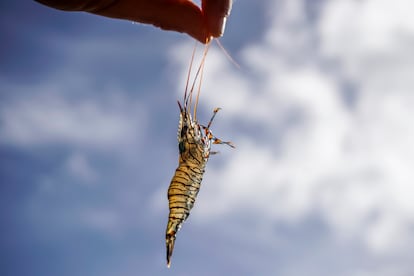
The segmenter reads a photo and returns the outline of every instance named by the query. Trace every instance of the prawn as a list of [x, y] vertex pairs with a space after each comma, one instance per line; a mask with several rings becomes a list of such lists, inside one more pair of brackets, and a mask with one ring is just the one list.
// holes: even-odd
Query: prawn
[[[169, 215], [166, 230], [166, 247], [167, 267], [170, 267], [172, 255], [177, 233], [180, 229], [183, 223], [188, 217], [197, 197], [205, 170], [206, 164], [211, 154], [218, 153], [211, 151], [211, 144], [225, 144], [233, 148], [235, 146], [230, 142], [223, 141], [214, 136], [210, 128], [215, 117], [220, 108], [215, 108], [211, 118], [206, 126], [199, 124], [196, 117], [196, 113], [200, 91], [204, 64], [208, 49], [206, 45], [201, 63], [198, 69], [192, 86], [189, 93], [187, 93], [192, 64], [194, 59], [195, 49], [194, 49], [190, 64], [183, 102], [178, 102], [180, 113], [178, 133], [179, 164], [172, 179], [168, 190], [169, 210]], [[201, 75], [196, 100], [193, 107], [193, 117], [191, 114], [192, 97], [195, 84], [201, 70]]]

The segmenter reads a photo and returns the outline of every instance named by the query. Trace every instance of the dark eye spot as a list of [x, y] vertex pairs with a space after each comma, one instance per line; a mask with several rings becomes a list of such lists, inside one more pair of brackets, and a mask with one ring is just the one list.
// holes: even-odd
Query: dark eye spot
[[185, 151], [185, 147], [184, 142], [180, 142], [179, 145], [179, 152], [180, 154], [184, 152]]
[[181, 137], [184, 137], [185, 136], [188, 129], [189, 128], [185, 125], [184, 125], [181, 130], [181, 135], [180, 133]]

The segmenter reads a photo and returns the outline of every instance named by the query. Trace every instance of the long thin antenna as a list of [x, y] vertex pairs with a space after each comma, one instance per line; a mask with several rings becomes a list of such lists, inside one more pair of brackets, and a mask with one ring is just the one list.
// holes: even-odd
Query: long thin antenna
[[188, 87], [190, 78], [192, 67], [193, 62], [196, 50], [197, 42], [194, 45], [194, 46], [190, 62], [187, 78], [186, 83], [184, 97], [184, 107], [186, 110], [188, 101], [187, 96]]
[[196, 112], [198, 104], [200, 92], [201, 92], [201, 86], [203, 77], [204, 67], [205, 62], [209, 47], [210, 44], [207, 44], [205, 47], [202, 60], [199, 69], [201, 69], [200, 77], [198, 89], [196, 100], [194, 107], [194, 120], [196, 120]]
[[221, 43], [219, 39], [217, 37], [215, 40], [218, 45], [221, 49], [225, 55], [233, 64], [234, 65], [239, 69], [240, 69], [240, 65], [236, 62], [228, 52]]
[[[194, 78], [193, 84], [192, 84], [188, 98], [190, 99], [190, 105], [191, 107], [192, 100], [192, 96], [194, 89], [195, 85], [201, 70], [204, 65], [205, 60], [207, 52], [206, 49], [203, 54], [203, 56], [197, 71]], [[208, 49], [208, 46], [205, 47]]]

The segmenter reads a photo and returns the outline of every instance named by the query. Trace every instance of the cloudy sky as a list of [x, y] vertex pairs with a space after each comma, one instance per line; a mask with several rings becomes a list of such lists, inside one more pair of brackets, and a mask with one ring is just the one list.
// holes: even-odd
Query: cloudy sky
[[[31, 1], [14, 1], [0, 4], [0, 179], [0, 275], [262, 275], [299, 276], [303, 275], [408, 276], [414, 271], [414, 169], [414, 74], [414, 3], [409, 0], [275, 0], [259, 1], [235, 0], [225, 35], [220, 41], [240, 66], [236, 67], [214, 42], [206, 60], [198, 118], [206, 123], [214, 107], [222, 107], [212, 128], [217, 137], [235, 142], [237, 149], [215, 146], [221, 153], [210, 158], [200, 194], [190, 217], [178, 235], [171, 269], [165, 267], [165, 229], [168, 215], [167, 188], [177, 165], [178, 152], [176, 138], [178, 115], [177, 99], [181, 99], [194, 41], [183, 34], [162, 31], [149, 26], [82, 13], [67, 13], [47, 8]], [[202, 45], [197, 53], [201, 57]]]

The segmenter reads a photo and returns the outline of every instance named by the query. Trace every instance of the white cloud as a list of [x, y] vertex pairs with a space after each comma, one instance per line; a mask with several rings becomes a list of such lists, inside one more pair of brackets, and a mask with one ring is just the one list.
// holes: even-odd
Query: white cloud
[[[414, 221], [413, 187], [414, 174], [412, 170], [414, 130], [412, 119], [414, 115], [414, 83], [408, 72], [414, 72], [414, 58], [409, 38], [414, 34], [414, 19], [409, 13], [411, 1], [327, 1], [320, 12], [316, 26], [304, 20], [305, 1], [283, 1], [273, 22], [262, 41], [254, 42], [242, 50], [242, 70], [237, 70], [214, 48], [210, 50], [207, 60], [201, 98], [202, 108], [222, 107], [223, 111], [213, 128], [216, 133], [237, 135], [230, 138], [238, 144], [236, 150], [211, 159], [203, 188], [197, 203], [197, 215], [191, 219], [204, 223], [219, 218], [255, 215], [268, 222], [268, 228], [277, 222], [293, 224], [316, 214], [329, 226], [335, 237], [341, 240], [356, 240], [374, 255], [391, 255], [399, 257], [408, 250], [412, 253], [412, 228]], [[356, 104], [350, 107], [343, 95], [348, 92], [342, 84], [343, 79], [356, 84]], [[332, 60], [337, 60], [336, 69], [328, 72], [324, 66]], [[181, 46], [176, 49], [183, 56], [189, 56], [189, 46]], [[236, 133], [240, 126], [247, 126], [258, 131]], [[214, 164], [216, 158], [224, 159], [220, 166]], [[320, 40], [320, 46], [315, 48], [314, 40]], [[183, 73], [188, 67], [187, 63], [182, 63]]]
[[[107, 97], [102, 100], [83, 98], [72, 99], [68, 96], [61, 94], [58, 85], [54, 90], [46, 87], [31, 88], [33, 95], [23, 93], [27, 87], [20, 87], [14, 91], [22, 96], [15, 96], [2, 106], [0, 113], [0, 117], [2, 124], [0, 131], [0, 136], [3, 143], [7, 143], [24, 146], [54, 144], [65, 144], [88, 147], [102, 150], [113, 149], [132, 142], [140, 137], [138, 128], [145, 127], [145, 109], [137, 103], [128, 102], [120, 95]], [[136, 118], [141, 118], [138, 126]]]
[[98, 179], [98, 175], [96, 171], [92, 166], [88, 160], [85, 155], [79, 152], [75, 152], [69, 156], [66, 162], [65, 167], [67, 171], [78, 179], [83, 181], [83, 182], [87, 184], [94, 183]]
[[[382, 0], [378, 1], [372, 0], [369, 1], [330, 1], [325, 5], [318, 28], [319, 37], [321, 41], [322, 55], [340, 60], [346, 74], [357, 80], [364, 78], [364, 82], [374, 74], [372, 81], [391, 82], [394, 87], [398, 85], [388, 73], [400, 75], [413, 66], [412, 42], [408, 39], [414, 31], [414, 20], [409, 11], [414, 7], [414, 2], [406, 0], [390, 1]], [[382, 73], [382, 76], [377, 75]]]

